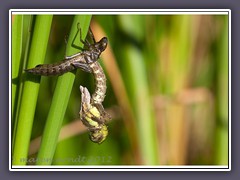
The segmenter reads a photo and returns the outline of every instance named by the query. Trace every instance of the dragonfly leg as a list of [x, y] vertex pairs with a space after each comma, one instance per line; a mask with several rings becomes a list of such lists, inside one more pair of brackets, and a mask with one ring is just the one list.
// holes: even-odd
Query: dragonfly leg
[[65, 59], [71, 59], [80, 55], [82, 52], [76, 54], [74, 54], [70, 56], [65, 56]]
[[64, 40], [64, 41], [67, 46], [68, 40], [68, 35], [65, 35]]
[[79, 68], [84, 71], [90, 73], [92, 73], [92, 69], [90, 68], [88, 64], [77, 62], [73, 62], [72, 65], [77, 68]]
[[89, 34], [91, 38], [95, 45], [96, 41], [95, 38], [90, 27], [89, 28]]
[[68, 59], [69, 59], [67, 55], [66, 54], [66, 48], [68, 41], [68, 35], [65, 35], [64, 39], [65, 43], [65, 58]]
[[80, 34], [80, 42], [82, 42], [88, 49], [91, 45], [86, 39], [85, 42], [82, 38], [82, 34], [80, 26], [80, 23], [78, 23], [77, 26], [78, 29]]

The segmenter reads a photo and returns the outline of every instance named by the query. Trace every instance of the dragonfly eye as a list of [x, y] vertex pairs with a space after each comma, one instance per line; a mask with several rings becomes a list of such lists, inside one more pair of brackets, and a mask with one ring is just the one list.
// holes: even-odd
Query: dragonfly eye
[[103, 37], [97, 44], [97, 48], [102, 52], [106, 49], [108, 43], [108, 39], [105, 37]]

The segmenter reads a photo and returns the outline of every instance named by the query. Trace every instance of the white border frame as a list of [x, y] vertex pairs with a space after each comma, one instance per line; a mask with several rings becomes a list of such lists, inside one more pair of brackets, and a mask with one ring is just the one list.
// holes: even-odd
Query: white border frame
[[[60, 15], [67, 14], [65, 15], [83, 14], [94, 14], [92, 15], [101, 14], [107, 15], [130, 14], [154, 14], [161, 15], [159, 14], [168, 15], [224, 15], [228, 15], [228, 20], [229, 25], [228, 32], [229, 37], [228, 42], [228, 76], [229, 86], [228, 90], [229, 92], [228, 111], [229, 115], [228, 140], [229, 144], [228, 155], [229, 155], [228, 160], [229, 164], [226, 166], [218, 165], [220, 166], [192, 166], [188, 165], [182, 166], [139, 166], [87, 166], [12, 166], [11, 159], [12, 159], [11, 150], [11, 122], [9, 119], [9, 170], [12, 171], [177, 171], [231, 171], [231, 107], [231, 10], [229, 9], [10, 9], [9, 12], [9, 63], [11, 62], [11, 41], [12, 15], [23, 14], [49, 14]], [[9, 92], [11, 92], [11, 66], [9, 65]], [[9, 117], [11, 117], [11, 95], [9, 95]]]

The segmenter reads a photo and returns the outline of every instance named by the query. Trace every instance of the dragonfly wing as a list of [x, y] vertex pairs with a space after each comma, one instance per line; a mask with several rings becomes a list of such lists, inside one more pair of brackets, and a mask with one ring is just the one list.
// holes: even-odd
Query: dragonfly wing
[[74, 67], [79, 68], [84, 71], [90, 73], [92, 73], [92, 69], [90, 68], [88, 64], [81, 62], [77, 61], [79, 62], [72, 62], [72, 64]]

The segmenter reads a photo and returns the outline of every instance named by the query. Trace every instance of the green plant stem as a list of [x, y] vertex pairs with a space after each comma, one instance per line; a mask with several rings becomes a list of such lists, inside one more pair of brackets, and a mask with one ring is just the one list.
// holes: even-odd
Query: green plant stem
[[[51, 106], [49, 112], [47, 120], [42, 138], [40, 149], [38, 154], [38, 158], [37, 165], [48, 165], [52, 164], [52, 162], [56, 147], [58, 138], [64, 117], [70, 96], [74, 81], [75, 77], [74, 73], [69, 72], [63, 75], [58, 78], [53, 98]], [[77, 25], [79, 22], [81, 27], [82, 33], [82, 37], [83, 39], [86, 35], [90, 24], [91, 16], [89, 15], [85, 16], [75, 16], [68, 42], [66, 53], [67, 55], [71, 55], [79, 51], [71, 46], [72, 41], [77, 32]], [[76, 38], [74, 44], [78, 43], [79, 38]], [[81, 43], [80, 47], [84, 46]]]
[[[19, 60], [21, 62], [17, 62], [16, 64], [13, 62], [11, 63], [17, 65], [18, 63], [18, 76], [14, 78], [13, 79], [14, 75], [12, 77], [12, 84], [16, 84], [17, 86], [17, 88], [15, 94], [15, 98], [14, 95], [13, 88], [12, 91], [12, 100], [15, 99], [15, 100], [11, 102], [15, 104], [13, 105], [12, 106], [12, 148], [15, 143], [15, 137], [17, 128], [18, 120], [18, 115], [20, 110], [20, 106], [21, 98], [23, 87], [23, 82], [22, 77], [23, 79], [22, 70], [23, 72], [23, 67], [26, 67], [27, 62], [28, 58], [28, 54], [30, 45], [31, 37], [31, 31], [28, 31], [33, 27], [32, 25], [33, 19], [33, 15], [24, 15], [23, 18], [23, 33], [21, 34], [22, 36], [22, 47], [25, 49], [21, 51], [21, 56]], [[12, 69], [14, 69], [14, 65], [12, 67]], [[13, 59], [11, 60], [14, 61]]]
[[[12, 62], [12, 117], [15, 111], [15, 109], [14, 108], [16, 100], [17, 87], [18, 81], [16, 81], [18, 77], [21, 57], [22, 49], [22, 42], [23, 24], [23, 15], [15, 15], [15, 18], [12, 24]], [[15, 118], [13, 116], [12, 120]], [[14, 81], [15, 79], [15, 82], [13, 82]]]
[[130, 79], [131, 85], [129, 85], [130, 89], [131, 99], [135, 114], [137, 120], [139, 140], [140, 144], [140, 148], [143, 164], [149, 165], [153, 165], [158, 164], [157, 143], [156, 134], [157, 134], [155, 126], [154, 127], [155, 122], [152, 104], [149, 91], [148, 86], [146, 71], [143, 58], [142, 60], [142, 54], [137, 49], [132, 46], [127, 46], [125, 50], [126, 52], [125, 62], [126, 64], [126, 72], [129, 79]]
[[[18, 123], [16, 131], [15, 143], [13, 147], [13, 165], [25, 165], [26, 163], [30, 139], [35, 110], [38, 94], [40, 78], [29, 75], [25, 77], [26, 81], [24, 82], [21, 102], [19, 107], [20, 107], [18, 119]], [[37, 15], [36, 19], [33, 36], [29, 57], [27, 68], [33, 67], [40, 63], [44, 62], [47, 46], [51, 25], [52, 19], [52, 15]]]
[[228, 22], [228, 16], [224, 16], [222, 20], [223, 20], [224, 24], [224, 28], [222, 32], [220, 37], [221, 37], [218, 44], [218, 75], [217, 84], [218, 88], [217, 95], [217, 106], [218, 118], [216, 130], [216, 148], [215, 146], [216, 151], [215, 156], [216, 160], [216, 164], [225, 165], [227, 165], [229, 161], [228, 156], [229, 158], [228, 146], [227, 146], [229, 139], [229, 131], [228, 133], [229, 125], [229, 118], [228, 103], [229, 99], [228, 92], [228, 78], [229, 74], [228, 70], [229, 64], [227, 63], [231, 60], [228, 57]]

